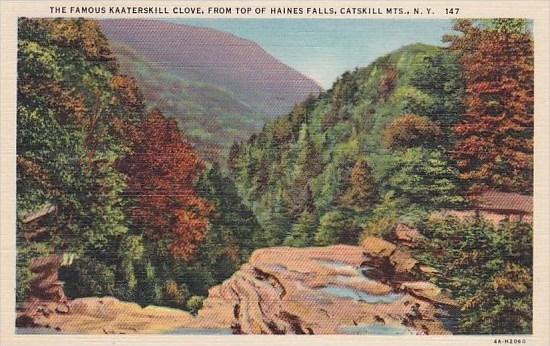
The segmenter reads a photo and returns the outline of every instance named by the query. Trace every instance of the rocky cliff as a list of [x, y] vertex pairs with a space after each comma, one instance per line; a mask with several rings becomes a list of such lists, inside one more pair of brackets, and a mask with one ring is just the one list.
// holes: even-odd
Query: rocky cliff
[[260, 249], [254, 252], [248, 263], [244, 264], [233, 276], [220, 285], [211, 288], [202, 308], [196, 317], [177, 310], [152, 307], [142, 308], [134, 304], [121, 302], [111, 298], [84, 298], [71, 302], [71, 312], [53, 312], [47, 317], [34, 318], [33, 326], [48, 326], [62, 331], [86, 333], [107, 332], [119, 333], [136, 332], [151, 332], [181, 329], [208, 331], [226, 330], [234, 333], [263, 334], [450, 334], [446, 321], [457, 305], [436, 286], [419, 278], [432, 269], [421, 266], [404, 250], [391, 243], [378, 238], [368, 237], [361, 246], [338, 245], [326, 247], [295, 248], [281, 247]]

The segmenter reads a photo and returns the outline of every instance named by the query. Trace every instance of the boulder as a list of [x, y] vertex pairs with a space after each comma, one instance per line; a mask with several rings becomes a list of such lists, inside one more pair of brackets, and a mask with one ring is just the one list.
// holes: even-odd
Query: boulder
[[393, 266], [395, 275], [404, 276], [410, 276], [408, 275], [414, 276], [417, 271], [415, 267], [419, 262], [415, 259], [407, 252], [399, 250], [395, 250], [389, 258], [390, 262]]
[[398, 281], [409, 280], [418, 276], [417, 260], [412, 257], [408, 252], [400, 249], [394, 244], [388, 241], [375, 237], [370, 236], [363, 239], [362, 246], [366, 256], [365, 263], [373, 268], [372, 273], [373, 278], [383, 281]]
[[416, 228], [410, 227], [404, 224], [400, 223], [395, 227], [394, 234], [395, 242], [401, 245], [413, 248], [417, 246], [419, 242], [420, 242], [425, 238], [421, 234]]
[[443, 293], [441, 289], [437, 286], [429, 282], [423, 281], [417, 281], [413, 282], [403, 282], [400, 287], [402, 290], [418, 298], [433, 302], [433, 303], [446, 305], [454, 307], [458, 307], [459, 306], [456, 301], [453, 300]]
[[31, 301], [38, 300], [49, 302], [64, 302], [66, 299], [62, 288], [62, 284], [58, 279], [58, 270], [62, 262], [62, 257], [57, 255], [50, 255], [35, 259], [30, 264], [29, 269], [34, 275], [29, 283], [29, 295], [28, 299]]
[[364, 238], [361, 244], [363, 248], [368, 256], [381, 257], [388, 257], [396, 250], [396, 245], [377, 237], [369, 236]]

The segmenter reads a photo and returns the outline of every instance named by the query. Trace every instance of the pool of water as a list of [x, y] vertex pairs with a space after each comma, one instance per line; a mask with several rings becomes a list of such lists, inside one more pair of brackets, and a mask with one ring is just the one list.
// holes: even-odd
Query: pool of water
[[347, 326], [339, 328], [338, 332], [343, 334], [362, 335], [366, 334], [377, 335], [410, 335], [414, 334], [413, 332], [404, 326], [397, 326], [378, 324], [358, 324], [360, 325]]
[[63, 333], [54, 329], [50, 328], [40, 327], [17, 327], [16, 330], [16, 334], [28, 335], [29, 334], [66, 334], [68, 333]]
[[273, 264], [275, 265], [270, 265], [269, 264], [268, 269], [272, 270], [276, 272], [282, 272], [287, 270], [287, 267], [283, 265], [277, 264]]
[[164, 333], [164, 334], [177, 335], [228, 335], [233, 333], [231, 329], [217, 328], [176, 328], [178, 329], [171, 330]]
[[396, 301], [403, 297], [403, 294], [393, 293], [382, 295], [375, 295], [353, 289], [352, 288], [329, 285], [320, 289], [322, 292], [333, 295], [338, 297], [352, 299], [357, 301], [361, 301], [374, 304], [379, 303], [391, 303]]
[[332, 278], [339, 282], [346, 283], [354, 283], [361, 282], [365, 281], [365, 278], [357, 276], [356, 276], [336, 275]]
[[332, 260], [318, 259], [317, 261], [323, 266], [329, 268], [337, 270], [342, 272], [359, 273], [360, 273], [359, 269], [355, 267], [344, 262], [336, 261]]

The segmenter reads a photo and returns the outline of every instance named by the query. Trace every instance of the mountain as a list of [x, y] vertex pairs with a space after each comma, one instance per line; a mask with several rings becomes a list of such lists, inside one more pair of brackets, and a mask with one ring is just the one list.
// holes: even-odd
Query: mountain
[[273, 245], [307, 246], [340, 243], [355, 244], [363, 231], [378, 233], [384, 231], [403, 218], [413, 221], [432, 208], [451, 206], [461, 200], [456, 191], [456, 170], [449, 164], [447, 148], [452, 138], [449, 132], [460, 111], [462, 85], [458, 68], [453, 56], [445, 49], [416, 43], [400, 49], [378, 59], [368, 66], [342, 74], [329, 90], [296, 106], [288, 115], [279, 117], [266, 125], [263, 131], [231, 150], [229, 165], [241, 195], [253, 210]]
[[149, 105], [158, 107], [166, 114], [177, 118], [185, 131], [206, 158], [223, 156], [227, 153], [228, 143], [245, 138], [262, 127], [266, 119], [289, 112], [295, 104], [301, 102], [311, 94], [316, 95], [321, 91], [321, 87], [310, 79], [277, 60], [255, 43], [221, 31], [157, 21], [133, 20], [102, 20], [100, 25], [121, 65], [122, 70], [136, 77]]
[[246, 140], [253, 133], [258, 132], [270, 117], [254, 110], [225, 89], [206, 83], [191, 81], [165, 70], [149, 61], [130, 47], [115, 41], [110, 41], [110, 47], [116, 55], [122, 71], [134, 77], [137, 81], [147, 103], [151, 107], [157, 107], [165, 114], [175, 118], [188, 139], [194, 144], [195, 149], [204, 160], [224, 162], [229, 148], [234, 141]]

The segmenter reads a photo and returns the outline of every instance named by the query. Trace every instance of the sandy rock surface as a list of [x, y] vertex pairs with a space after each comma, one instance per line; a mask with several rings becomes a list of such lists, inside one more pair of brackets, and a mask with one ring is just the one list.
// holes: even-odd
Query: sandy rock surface
[[124, 302], [112, 297], [88, 297], [69, 301], [67, 310], [61, 311], [45, 304], [48, 309], [34, 316], [32, 323], [23, 324], [19, 326], [32, 327], [45, 327], [66, 333], [91, 334], [118, 334], [141, 333], [160, 333], [189, 325], [193, 317], [189, 313], [180, 310], [162, 307], [150, 306], [143, 308], [134, 303]]
[[411, 282], [405, 283], [392, 281], [396, 268], [391, 269], [385, 282], [369, 278], [369, 273], [378, 269], [365, 265], [368, 252], [385, 259], [390, 267], [394, 261], [401, 272], [416, 266], [416, 261], [402, 251], [391, 261], [397, 250], [390, 242], [372, 240], [368, 242], [368, 248], [343, 245], [314, 248], [291, 248], [285, 247], [261, 249], [254, 252], [249, 262], [221, 285], [212, 288], [203, 308], [199, 313], [198, 321], [208, 321], [208, 326], [217, 327], [230, 324], [235, 331], [245, 333], [296, 333], [301, 334], [368, 333], [369, 329], [385, 334], [445, 334], [449, 333], [437, 316], [444, 315], [443, 306], [454, 306], [454, 302], [444, 296], [441, 290], [427, 282]]

